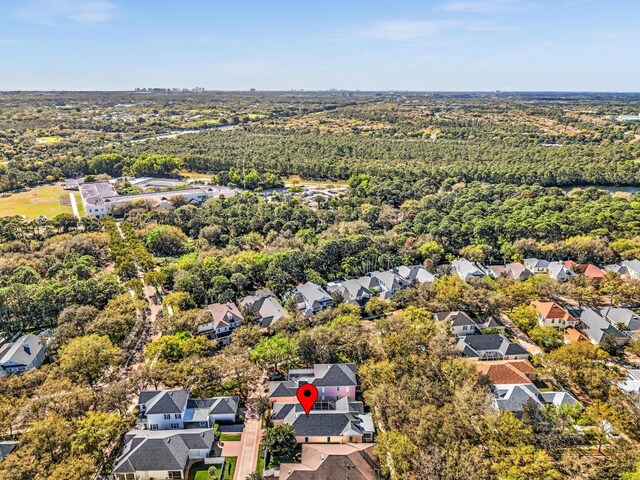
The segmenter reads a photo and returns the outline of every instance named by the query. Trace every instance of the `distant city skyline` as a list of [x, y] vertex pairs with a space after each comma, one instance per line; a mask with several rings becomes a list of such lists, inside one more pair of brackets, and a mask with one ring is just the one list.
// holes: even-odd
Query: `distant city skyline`
[[640, 15], [640, 3], [630, 0], [607, 2], [592, 0], [397, 0], [326, 0], [319, 2], [241, 0], [233, 2], [146, 0], [14, 0], [0, 3], [0, 55], [2, 59], [0, 90], [126, 90], [150, 87], [220, 90], [293, 90], [520, 91], [578, 91], [640, 92], [640, 67], [634, 57], [640, 43], [637, 21]]

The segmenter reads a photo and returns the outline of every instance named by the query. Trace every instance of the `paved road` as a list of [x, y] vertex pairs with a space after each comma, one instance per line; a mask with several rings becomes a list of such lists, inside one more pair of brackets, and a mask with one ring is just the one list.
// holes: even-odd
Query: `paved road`
[[70, 200], [73, 213], [80, 221], [80, 216], [74, 192], [70, 192], [69, 195]]

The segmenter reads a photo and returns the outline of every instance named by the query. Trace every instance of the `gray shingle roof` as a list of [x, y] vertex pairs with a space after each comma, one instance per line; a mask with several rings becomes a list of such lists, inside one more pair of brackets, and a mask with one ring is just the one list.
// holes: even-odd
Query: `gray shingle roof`
[[506, 385], [495, 388], [494, 392], [496, 397], [495, 402], [499, 409], [504, 410], [508, 410], [518, 414], [522, 413], [526, 403], [532, 402], [540, 406], [544, 404], [551, 404], [557, 406], [580, 404], [569, 392], [541, 392], [532, 384], [517, 384], [515, 385]]
[[237, 396], [227, 396], [225, 397], [214, 397], [202, 399], [189, 399], [187, 405], [187, 409], [197, 409], [206, 408], [211, 415], [216, 415], [237, 414], [239, 399]]
[[580, 320], [584, 326], [583, 331], [589, 337], [599, 343], [606, 334], [614, 337], [617, 339], [627, 339], [626, 335], [606, 320], [597, 312], [589, 307], [584, 307], [580, 316]]
[[437, 312], [435, 315], [437, 320], [442, 321], [451, 321], [451, 327], [463, 326], [467, 326], [469, 325], [474, 326], [478, 323], [472, 319], [466, 312], [458, 311], [452, 311], [448, 312]]
[[0, 462], [2, 462], [17, 446], [18, 441], [0, 441]]
[[314, 367], [314, 378], [311, 383], [316, 386], [357, 386], [356, 374], [357, 368], [355, 364], [316, 364]]
[[269, 397], [288, 397], [296, 395], [297, 388], [297, 384], [292, 381], [271, 381], [269, 384]]
[[112, 472], [121, 473], [144, 471], [158, 471], [179, 470], [184, 472], [189, 460], [189, 449], [211, 450], [214, 442], [214, 434], [213, 429], [194, 429], [177, 431], [165, 430], [154, 431], [146, 430], [138, 430], [130, 431], [125, 437], [125, 443], [119, 454]]
[[423, 267], [419, 265], [407, 266], [402, 266], [398, 267], [394, 270], [398, 275], [404, 279], [409, 282], [413, 282], [415, 280], [421, 283], [432, 282], [435, 280], [435, 276], [429, 272]]
[[625, 325], [628, 330], [633, 331], [640, 330], [640, 316], [639, 316], [631, 310], [626, 308], [604, 307], [600, 309], [600, 314], [602, 315], [614, 325], [621, 323]]
[[27, 334], [17, 339], [14, 343], [4, 346], [0, 360], [0, 368], [7, 366], [27, 366], [36, 358], [45, 347], [45, 342], [42, 336], [31, 334]]
[[511, 342], [501, 334], [487, 334], [485, 335], [473, 335], [461, 337], [458, 341], [456, 348], [461, 353], [466, 356], [473, 357], [485, 358], [518, 355], [525, 355], [529, 353], [519, 344]]
[[146, 414], [169, 414], [182, 413], [186, 407], [189, 398], [189, 394], [188, 390], [160, 390], [156, 391], [145, 391], [141, 392], [138, 403], [139, 405], [146, 404]]

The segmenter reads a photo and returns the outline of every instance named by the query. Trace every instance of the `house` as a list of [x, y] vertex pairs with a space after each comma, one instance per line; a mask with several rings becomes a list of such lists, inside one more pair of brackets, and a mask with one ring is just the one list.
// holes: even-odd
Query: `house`
[[391, 270], [381, 272], [377, 271], [371, 272], [368, 275], [375, 278], [379, 286], [380, 296], [383, 298], [389, 298], [394, 293], [409, 286], [411, 283], [395, 273]]
[[374, 451], [375, 444], [369, 443], [349, 444], [302, 444], [302, 454], [300, 463], [284, 463], [280, 465], [279, 480], [322, 480], [332, 478], [342, 478], [352, 480], [382, 480], [382, 476], [379, 460]]
[[506, 330], [506, 326], [498, 316], [494, 315], [491, 315], [483, 319], [476, 317], [472, 317], [477, 324], [480, 330], [498, 330], [503, 332]]
[[340, 296], [345, 303], [359, 306], [361, 307], [365, 305], [374, 294], [374, 292], [370, 290], [356, 279], [351, 279], [349, 280], [330, 282], [327, 286], [327, 291], [332, 294], [336, 294]]
[[505, 266], [510, 274], [510, 277], [517, 280], [525, 280], [535, 275], [534, 273], [527, 268], [523, 263], [517, 262], [512, 262], [514, 263], [509, 263], [505, 265]]
[[562, 263], [572, 271], [583, 275], [588, 278], [591, 282], [595, 284], [599, 284], [603, 281], [605, 276], [605, 272], [592, 264], [578, 264], [572, 261], [566, 261]]
[[582, 325], [582, 330], [585, 336], [589, 338], [592, 343], [599, 344], [605, 336], [609, 336], [613, 337], [618, 345], [624, 345], [630, 341], [629, 336], [622, 332], [608, 321], [596, 311], [588, 307], [584, 307], [580, 316], [580, 321]]
[[269, 290], [258, 290], [251, 295], [247, 296], [240, 300], [240, 308], [247, 313], [254, 317], [261, 327], [266, 329], [270, 328], [279, 320], [288, 315], [274, 294]]
[[273, 404], [272, 412], [272, 421], [274, 425], [283, 424], [291, 425], [296, 432], [296, 440], [300, 443], [359, 443], [372, 441], [375, 430], [371, 414], [365, 412], [363, 403], [345, 396], [336, 400], [322, 401], [316, 402], [308, 416], [298, 401], [288, 402], [277, 402]]
[[605, 265], [604, 268], [606, 271], [610, 271], [619, 275], [629, 275], [629, 271], [627, 267], [623, 265], [615, 264], [608, 264], [610, 265]]
[[293, 293], [298, 305], [298, 309], [302, 311], [305, 316], [309, 317], [323, 309], [333, 306], [334, 302], [332, 297], [320, 286], [312, 282], [308, 282], [302, 285], [299, 285], [295, 288]]
[[373, 292], [381, 292], [382, 288], [377, 278], [372, 276], [367, 275], [357, 279], [360, 284], [361, 284], [366, 288]]
[[38, 368], [43, 364], [46, 348], [46, 343], [43, 335], [26, 334], [11, 342], [6, 343], [0, 346], [0, 377], [16, 374]]
[[515, 417], [521, 417], [523, 413], [526, 404], [532, 403], [542, 408], [546, 405], [552, 405], [556, 407], [567, 405], [581, 405], [570, 393], [562, 391], [541, 392], [531, 383], [524, 384], [500, 385], [494, 386], [493, 392], [495, 396], [494, 405], [500, 410], [508, 410], [514, 413]]
[[188, 390], [151, 390], [141, 392], [138, 401], [139, 411], [138, 424], [151, 430], [158, 430], [200, 428], [212, 428], [215, 423], [235, 423], [237, 416], [239, 399], [235, 396], [223, 397], [215, 397], [203, 399], [191, 399]]
[[629, 309], [625, 308], [605, 307], [599, 308], [599, 313], [613, 325], [623, 331], [627, 331], [634, 332], [640, 330], [640, 316]]
[[487, 377], [491, 384], [496, 385], [525, 384], [532, 383], [536, 378], [536, 373], [532, 364], [527, 360], [509, 360], [507, 361], [481, 362], [472, 362], [476, 369]]
[[463, 336], [477, 333], [478, 327], [476, 323], [466, 312], [458, 311], [445, 312], [438, 312], [433, 315], [435, 319], [442, 322], [449, 322], [451, 333], [456, 336]]
[[317, 387], [320, 401], [341, 399], [345, 396], [355, 400], [357, 384], [356, 373], [357, 369], [355, 364], [316, 364], [312, 369], [290, 369], [287, 381], [271, 381], [269, 387], [269, 398], [271, 402], [285, 402], [295, 400], [297, 388], [302, 384], [310, 383]]
[[589, 339], [583, 335], [580, 331], [572, 327], [567, 327], [564, 334], [564, 340], [566, 344], [584, 341], [589, 341]]
[[640, 369], [627, 369], [627, 376], [625, 380], [620, 382], [617, 382], [616, 385], [623, 390], [628, 393], [635, 393], [640, 392]]
[[626, 260], [622, 262], [622, 266], [626, 267], [627, 272], [631, 278], [635, 278], [636, 279], [640, 278], [640, 261], [635, 259], [631, 260]]
[[429, 272], [423, 267], [418, 265], [417, 266], [401, 266], [394, 269], [393, 271], [399, 276], [410, 283], [417, 282], [421, 284], [428, 283], [433, 283], [435, 280], [435, 275]]
[[524, 260], [524, 264], [526, 268], [530, 271], [535, 274], [547, 274], [548, 270], [549, 262], [545, 260], [534, 258], [529, 258]]
[[459, 311], [446, 311], [442, 312], [437, 312], [433, 315], [435, 319], [442, 322], [450, 322], [450, 328], [453, 335], [460, 336], [474, 334], [486, 329], [494, 329], [505, 330], [506, 326], [495, 316], [490, 316], [485, 319], [471, 316], [465, 312]]
[[451, 261], [451, 265], [454, 271], [462, 280], [467, 281], [471, 279], [482, 278], [490, 274], [489, 272], [476, 262], [471, 262], [465, 259]]
[[17, 446], [18, 442], [16, 441], [0, 441], [0, 462], [2, 462]]
[[112, 471], [112, 479], [117, 480], [133, 480], [152, 479], [156, 480], [177, 479], [186, 479], [188, 474], [188, 468], [194, 461], [210, 457], [214, 446], [214, 429], [195, 429], [178, 431], [164, 430], [153, 431], [149, 430], [133, 430], [127, 433], [124, 438], [124, 444], [115, 461]]
[[556, 303], [554, 302], [533, 301], [532, 304], [537, 310], [538, 322], [541, 327], [551, 327], [559, 330], [563, 330], [568, 326], [576, 327], [577, 319], [572, 316], [569, 312]]
[[242, 325], [243, 317], [237, 306], [230, 301], [225, 304], [218, 303], [207, 306], [212, 317], [212, 321], [204, 324], [198, 325], [197, 331], [210, 337], [215, 339], [224, 344], [230, 343], [230, 336], [234, 329]]
[[511, 342], [503, 334], [486, 334], [484, 335], [476, 335], [464, 336], [459, 338], [455, 348], [462, 355], [472, 360], [484, 361], [487, 360], [527, 360], [529, 356], [528, 352], [520, 344]]
[[559, 282], [565, 282], [576, 276], [576, 274], [561, 262], [553, 261], [555, 262], [549, 262], [547, 268], [549, 277], [553, 278]]
[[488, 266], [489, 274], [491, 276], [495, 278], [509, 278], [510, 276], [508, 269], [503, 265], [490, 265], [492, 266]]
[[498, 278], [502, 277], [507, 278], [518, 280], [526, 280], [534, 275], [530, 270], [526, 268], [524, 264], [517, 262], [509, 263], [503, 266], [502, 265], [490, 266], [488, 267], [490, 271], [491, 276]]

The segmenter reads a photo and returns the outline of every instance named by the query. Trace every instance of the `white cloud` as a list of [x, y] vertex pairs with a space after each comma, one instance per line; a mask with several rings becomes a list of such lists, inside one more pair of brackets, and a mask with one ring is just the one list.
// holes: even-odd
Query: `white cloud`
[[533, 5], [529, 1], [506, 0], [454, 0], [444, 4], [441, 8], [441, 10], [453, 12], [472, 12], [476, 13], [483, 12], [495, 12], [520, 10], [528, 8]]
[[387, 21], [376, 23], [361, 29], [357, 32], [358, 36], [394, 41], [405, 41], [432, 36], [441, 32], [446, 29], [456, 25], [461, 22], [446, 20], [432, 20], [422, 21], [400, 20], [394, 21]]
[[18, 6], [14, 9], [13, 13], [16, 18], [26, 22], [44, 25], [87, 24], [91, 24], [102, 23], [108, 21], [112, 18], [117, 8], [116, 4], [108, 0], [22, 0]]
[[393, 21], [385, 21], [372, 24], [356, 30], [356, 38], [370, 38], [398, 42], [403, 42], [426, 38], [433, 38], [452, 31], [458, 32], [492, 32], [505, 30], [505, 27], [493, 22], [481, 21], [477, 21], [471, 22], [459, 20], [426, 20], [422, 21], [406, 20], [397, 20]]

